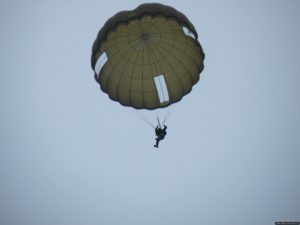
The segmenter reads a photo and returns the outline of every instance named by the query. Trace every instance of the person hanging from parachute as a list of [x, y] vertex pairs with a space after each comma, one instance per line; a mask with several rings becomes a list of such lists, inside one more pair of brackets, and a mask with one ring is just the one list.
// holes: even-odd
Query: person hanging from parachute
[[164, 125], [164, 124], [165, 120], [163, 123], [163, 127], [164, 126], [162, 129], [162, 126], [159, 120], [159, 117], [157, 117], [158, 124], [155, 129], [155, 133], [156, 137], [155, 140], [156, 138], [156, 142], [154, 146], [154, 147], [158, 148], [159, 146], [159, 142], [164, 139], [167, 133], [166, 131], [167, 127], [168, 126]]
[[[92, 47], [91, 66], [94, 72], [94, 78], [99, 85], [101, 90], [108, 95], [111, 100], [119, 102], [123, 106], [131, 107], [137, 111], [142, 110], [149, 110], [149, 112], [164, 108], [168, 108], [172, 105], [180, 101], [183, 97], [191, 92], [193, 87], [200, 80], [200, 74], [204, 68], [204, 61], [205, 55], [198, 39], [198, 35], [194, 26], [185, 15], [174, 8], [170, 6], [157, 3], [146, 3], [138, 6], [134, 9], [129, 11], [120, 11], [106, 21], [103, 26], [99, 31]], [[167, 126], [163, 125], [165, 121], [156, 127], [151, 125], [155, 129], [156, 141], [154, 147], [158, 148], [159, 142], [165, 138]]]
[[154, 147], [158, 148], [159, 144], [160, 141], [164, 139], [167, 133], [166, 131], [167, 127], [168, 126], [164, 125], [164, 129], [163, 127], [162, 129], [160, 125], [157, 125], [156, 129], [155, 127], [155, 133], [157, 137], [155, 138], [156, 140], [156, 145], [155, 143]]

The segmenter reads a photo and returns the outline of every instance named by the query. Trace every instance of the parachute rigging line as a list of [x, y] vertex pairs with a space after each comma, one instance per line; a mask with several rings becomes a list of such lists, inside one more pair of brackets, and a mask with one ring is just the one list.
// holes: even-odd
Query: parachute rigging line
[[159, 121], [159, 117], [156, 113], [156, 117], [158, 122], [158, 126], [161, 127], [160, 120]]
[[174, 108], [168, 108], [168, 111], [167, 111], [164, 119], [162, 123], [162, 125], [163, 127], [165, 123], [169, 118], [173, 112], [174, 110]]
[[137, 116], [149, 125], [153, 128], [155, 129], [155, 126], [145, 117], [138, 113], [138, 111], [134, 111]]

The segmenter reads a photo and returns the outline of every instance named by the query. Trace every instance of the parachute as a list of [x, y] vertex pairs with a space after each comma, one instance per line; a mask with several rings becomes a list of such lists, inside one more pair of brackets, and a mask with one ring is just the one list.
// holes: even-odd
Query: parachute
[[111, 99], [118, 102], [122, 105], [131, 107], [135, 109], [143, 109], [152, 110], [166, 107], [181, 100], [185, 95], [189, 93], [200, 78], [200, 74], [204, 68], [203, 62], [205, 57], [204, 53], [198, 39], [198, 35], [193, 25], [184, 14], [169, 6], [156, 3], [143, 4], [131, 11], [121, 11], [109, 19], [100, 30], [94, 43], [92, 48], [91, 65], [94, 72], [95, 79], [99, 84], [102, 91], [108, 94]]

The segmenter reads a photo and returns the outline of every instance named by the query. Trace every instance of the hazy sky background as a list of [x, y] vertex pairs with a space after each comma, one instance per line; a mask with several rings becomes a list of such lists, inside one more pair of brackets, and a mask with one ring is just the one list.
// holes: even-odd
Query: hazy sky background
[[0, 225], [153, 225], [181, 225], [212, 224], [235, 225], [272, 224], [276, 221], [300, 221], [300, 61], [300, 0], [244, 1], [160, 1], [184, 13], [194, 25], [206, 55], [205, 68], [192, 92], [176, 105], [168, 123], [168, 134], [158, 151], [153, 148], [155, 131], [136, 115], [135, 111], [110, 100], [99, 88], [93, 77], [90, 61], [91, 48], [98, 31], [109, 18], [119, 11], [132, 9], [145, 1], [131, 0], [94, 1], [90, 0], [64, 1], [2, 0], [0, 4], [0, 66]]

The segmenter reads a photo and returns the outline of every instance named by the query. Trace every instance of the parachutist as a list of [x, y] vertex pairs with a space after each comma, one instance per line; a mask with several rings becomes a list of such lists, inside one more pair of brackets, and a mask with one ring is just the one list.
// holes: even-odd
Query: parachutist
[[166, 131], [167, 127], [165, 124], [163, 130], [160, 125], [156, 125], [158, 126], [155, 129], [155, 133], [157, 137], [156, 138], [156, 145], [155, 143], [154, 147], [158, 148], [159, 142], [164, 139], [167, 133]]

